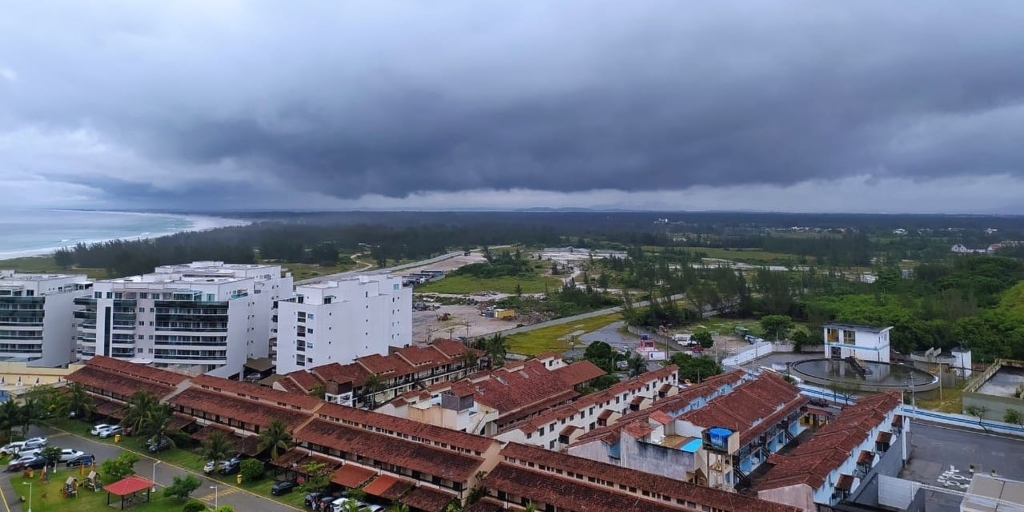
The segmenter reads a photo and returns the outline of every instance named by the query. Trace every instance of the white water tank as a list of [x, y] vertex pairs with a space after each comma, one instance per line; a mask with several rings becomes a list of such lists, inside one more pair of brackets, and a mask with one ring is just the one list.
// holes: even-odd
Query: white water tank
[[952, 350], [952, 354], [955, 360], [955, 371], [962, 379], [970, 379], [972, 372], [972, 358], [970, 349], [962, 347], [957, 347]]

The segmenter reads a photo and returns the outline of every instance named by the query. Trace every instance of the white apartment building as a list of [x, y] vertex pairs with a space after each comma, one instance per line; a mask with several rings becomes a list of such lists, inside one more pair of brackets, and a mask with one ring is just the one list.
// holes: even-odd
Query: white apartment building
[[864, 361], [890, 363], [890, 345], [889, 332], [893, 327], [879, 327], [849, 324], [830, 323], [823, 325], [826, 352], [826, 356], [833, 359], [845, 359], [852, 356]]
[[277, 373], [282, 374], [331, 363], [348, 364], [358, 357], [373, 354], [387, 355], [389, 346], [403, 347], [412, 343], [412, 288], [402, 287], [402, 277], [387, 274], [365, 275], [338, 281], [329, 281], [296, 287], [294, 298], [280, 302], [278, 340], [276, 350]]
[[47, 274], [20, 274], [10, 270], [0, 270], [0, 358], [15, 358], [29, 361], [33, 366], [48, 367], [64, 366], [76, 359], [75, 298], [89, 295], [91, 285], [85, 275]]
[[75, 302], [85, 306], [78, 340], [83, 360], [101, 355], [190, 372], [230, 377], [242, 372], [246, 359], [268, 357], [275, 326], [277, 301], [291, 297], [292, 277], [276, 265], [227, 264], [213, 261], [157, 267], [154, 273], [96, 282], [90, 296]]

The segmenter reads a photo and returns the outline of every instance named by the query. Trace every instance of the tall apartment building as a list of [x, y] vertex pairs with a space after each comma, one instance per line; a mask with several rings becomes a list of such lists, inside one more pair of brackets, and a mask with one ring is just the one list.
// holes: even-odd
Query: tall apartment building
[[380, 274], [300, 286], [296, 288], [294, 297], [280, 303], [278, 343], [276, 349], [277, 373], [283, 374], [306, 368], [333, 363], [347, 364], [358, 357], [373, 354], [387, 355], [389, 346], [404, 347], [412, 342], [412, 289], [402, 287], [402, 277]]
[[276, 328], [274, 318], [278, 301], [292, 296], [292, 278], [290, 274], [282, 275], [281, 266], [272, 265], [226, 264], [222, 262], [195, 262], [188, 264], [157, 267], [154, 273], [96, 282], [90, 296], [75, 301], [86, 308], [78, 314], [83, 320], [79, 328], [79, 345], [83, 360], [98, 355], [153, 364], [153, 366], [228, 377], [241, 373], [247, 358], [268, 358], [271, 339]]
[[91, 284], [85, 275], [46, 274], [20, 274], [10, 270], [0, 270], [0, 358], [16, 358], [29, 361], [34, 365], [44, 367], [62, 366], [76, 360], [74, 298], [88, 295]]

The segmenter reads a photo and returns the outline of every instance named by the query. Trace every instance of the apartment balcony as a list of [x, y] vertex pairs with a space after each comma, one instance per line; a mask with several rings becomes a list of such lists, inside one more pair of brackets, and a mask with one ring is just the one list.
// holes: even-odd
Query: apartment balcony
[[73, 304], [81, 306], [91, 306], [95, 307], [96, 303], [96, 299], [91, 297], [78, 297], [73, 300]]

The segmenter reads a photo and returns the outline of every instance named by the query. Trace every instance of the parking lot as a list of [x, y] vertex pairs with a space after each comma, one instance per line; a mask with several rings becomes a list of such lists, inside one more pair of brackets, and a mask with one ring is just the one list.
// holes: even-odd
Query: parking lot
[[[1015, 480], [1024, 480], [1024, 440], [1008, 437], [985, 434], [981, 432], [949, 428], [944, 426], [916, 421], [911, 424], [910, 440], [911, 446], [911, 457], [899, 477], [929, 485], [960, 491], [966, 490], [960, 486], [968, 484], [971, 476], [970, 466], [974, 464], [974, 471], [989, 473], [993, 470], [1000, 476]], [[928, 510], [959, 510], [960, 498], [954, 495], [939, 492], [927, 491]]]
[[[240, 512], [246, 510], [276, 512], [299, 510], [241, 488], [211, 479], [199, 472], [192, 472], [202, 483], [201, 487], [191, 495], [213, 508], [215, 502], [220, 505], [229, 505]], [[50, 446], [77, 449], [96, 456], [98, 464], [122, 453], [123, 449], [119, 446], [100, 441], [96, 438], [78, 436], [46, 427], [35, 427], [30, 430], [30, 436], [46, 436]], [[189, 470], [164, 462], [154, 465], [158, 460], [136, 451], [141, 460], [135, 465], [136, 474], [147, 479], [155, 478], [158, 488], [171, 484], [173, 477], [180, 476]], [[21, 506], [18, 498], [24, 494], [24, 489], [16, 489], [11, 481], [11, 476], [19, 473], [7, 473], [0, 480], [1, 497], [5, 502], [5, 510], [19, 510]], [[63, 464], [59, 464], [56, 473], [52, 473], [51, 479], [69, 476], [79, 476], [80, 472], [78, 468], [66, 468]]]

